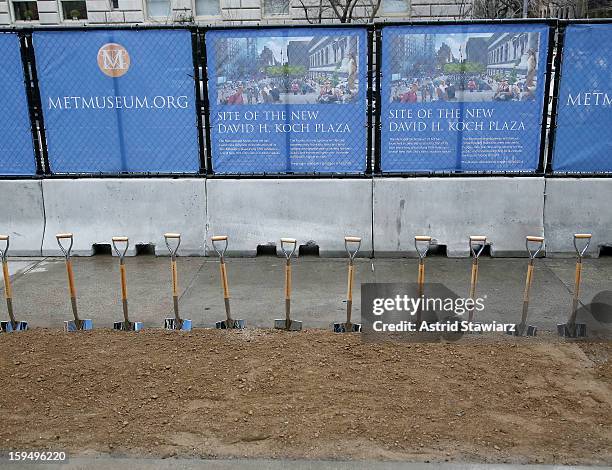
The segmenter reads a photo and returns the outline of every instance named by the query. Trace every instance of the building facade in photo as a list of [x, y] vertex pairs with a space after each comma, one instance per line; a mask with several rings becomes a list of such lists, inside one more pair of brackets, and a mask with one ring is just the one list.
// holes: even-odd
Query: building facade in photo
[[516, 34], [502, 33], [495, 33], [489, 40], [487, 52], [487, 74], [491, 76], [499, 74], [506, 74], [515, 73], [520, 76], [526, 76], [529, 64], [529, 57], [539, 50], [539, 37], [538, 33], [525, 32]]
[[[328, 1], [310, 0], [0, 0], [0, 26], [64, 25], [131, 24], [179, 25], [184, 24], [241, 26], [245, 25], [308, 24], [321, 18], [321, 23], [330, 24], [339, 22]], [[374, 18], [378, 20], [399, 21], [414, 19], [459, 19], [465, 17], [466, 0], [381, 0], [380, 6]], [[371, 19], [372, 7], [378, 0], [360, 0], [353, 12], [353, 22], [366, 22]]]

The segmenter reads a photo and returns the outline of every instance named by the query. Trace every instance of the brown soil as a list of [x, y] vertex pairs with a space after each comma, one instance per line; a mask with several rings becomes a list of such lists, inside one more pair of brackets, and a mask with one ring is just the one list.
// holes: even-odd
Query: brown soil
[[225, 331], [205, 330], [184, 334], [150, 330], [137, 333], [102, 331], [73, 334], [42, 330], [0, 336], [0, 450], [67, 450], [70, 454], [97, 453], [147, 456], [266, 457], [443, 461], [524, 462], [612, 464], [612, 343], [565, 343], [553, 338], [523, 339], [478, 337], [451, 344], [364, 344], [358, 335], [338, 335], [318, 329], [295, 333], [266, 330]]

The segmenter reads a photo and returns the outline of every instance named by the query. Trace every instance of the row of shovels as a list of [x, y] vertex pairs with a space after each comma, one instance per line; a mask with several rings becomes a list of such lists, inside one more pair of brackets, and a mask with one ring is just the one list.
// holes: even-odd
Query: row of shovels
[[[582, 261], [591, 241], [592, 235], [584, 233], [574, 234], [573, 242], [577, 257], [576, 260], [574, 292], [569, 317], [566, 323], [556, 325], [559, 336], [571, 338], [586, 337], [586, 323], [576, 323], [579, 302], [579, 298], [581, 281]], [[507, 334], [518, 336], [536, 336], [538, 327], [527, 324], [530, 294], [534, 270], [534, 262], [539, 253], [543, 250], [545, 241], [544, 237], [536, 236], [526, 236], [525, 244], [528, 255], [528, 264], [523, 296], [522, 314], [520, 323], [515, 324], [513, 331], [507, 330]], [[487, 244], [487, 236], [469, 236], [469, 245], [472, 261], [469, 297], [473, 302], [476, 297], [476, 289], [478, 278], [478, 261]], [[415, 236], [415, 246], [419, 259], [418, 284], [418, 297], [424, 296], [425, 270], [425, 258], [430, 247], [436, 241], [428, 236]], [[470, 308], [468, 315], [468, 322], [472, 323], [474, 319], [474, 309]], [[420, 309], [417, 313], [417, 325], [421, 322]]]
[[[558, 325], [558, 335], [573, 338], [586, 336], [586, 324], [576, 323], [581, 279], [582, 261], [591, 241], [591, 234], [574, 234], [574, 245], [577, 256], [574, 293], [571, 310], [567, 323]], [[72, 233], [61, 233], [56, 235], [58, 244], [65, 258], [70, 298], [74, 320], [64, 321], [66, 331], [93, 330], [93, 320], [79, 318], [71, 254], [74, 238]], [[171, 256], [172, 290], [174, 317], [165, 319], [164, 325], [165, 329], [188, 331], [192, 330], [192, 320], [181, 318], [179, 311], [179, 299], [177, 255], [181, 240], [180, 233], [164, 233], [164, 239]], [[526, 247], [529, 258], [523, 298], [521, 321], [510, 334], [535, 336], [538, 328], [527, 324], [530, 291], [533, 277], [535, 259], [544, 247], [544, 237], [526, 236]], [[274, 320], [274, 328], [297, 332], [302, 329], [302, 322], [291, 319], [291, 294], [292, 282], [291, 261], [297, 249], [297, 240], [293, 238], [280, 238], [281, 249], [285, 257], [285, 318]], [[226, 319], [215, 323], [217, 329], [242, 329], [246, 327], [246, 320], [232, 318], [225, 256], [228, 246], [228, 236], [213, 236], [210, 241], [220, 260], [220, 270], [226, 315]], [[114, 330], [137, 331], [143, 329], [143, 323], [130, 321], [128, 311], [128, 300], [125, 258], [129, 245], [129, 237], [112, 237], [112, 246], [119, 259], [123, 320], [114, 322]], [[333, 323], [333, 332], [361, 332], [361, 325], [352, 321], [352, 297], [354, 273], [354, 260], [361, 246], [361, 237], [347, 236], [344, 241], [349, 260], [346, 302], [346, 321]], [[16, 320], [13, 309], [12, 294], [7, 255], [9, 246], [9, 235], [0, 235], [0, 241], [6, 242], [0, 251], [9, 321], [1, 321], [1, 329], [5, 332], [28, 330], [28, 322]], [[469, 236], [469, 245], [472, 262], [469, 298], [475, 300], [478, 277], [478, 261], [487, 244], [487, 236]], [[418, 257], [418, 297], [424, 296], [425, 278], [425, 260], [430, 247], [436, 243], [431, 236], [415, 236], [415, 247]], [[469, 309], [468, 322], [474, 321], [474, 309]], [[418, 310], [416, 320], [418, 325], [421, 321], [421, 311]]]
[[[57, 242], [65, 258], [70, 299], [74, 318], [64, 322], [64, 331], [93, 330], [93, 320], [80, 318], [77, 305], [77, 297], [71, 256], [74, 239], [73, 233], [61, 233], [56, 235]], [[164, 239], [171, 256], [171, 274], [174, 317], [164, 319], [164, 329], [190, 331], [192, 327], [192, 320], [181, 318], [179, 311], [179, 297], [177, 255], [182, 236], [178, 233], [164, 233]], [[119, 236], [111, 239], [113, 248], [119, 259], [119, 263], [123, 320], [114, 322], [113, 329], [125, 331], [138, 331], [143, 329], [143, 322], [131, 321], [129, 317], [127, 279], [125, 259], [129, 246], [129, 237]], [[214, 236], [210, 239], [220, 261], [220, 270], [226, 316], [224, 320], [215, 323], [216, 329], [244, 329], [247, 325], [245, 319], [234, 319], [231, 313], [229, 288], [225, 256], [228, 246], [228, 236]], [[291, 261], [297, 249], [297, 240], [292, 238], [281, 238], [281, 248], [286, 259], [285, 272], [285, 318], [274, 321], [274, 328], [292, 331], [302, 330], [302, 321], [291, 320]], [[12, 289], [8, 265], [9, 235], [0, 235], [0, 242], [4, 242], [4, 246], [0, 248], [4, 281], [5, 293], [9, 317], [9, 321], [1, 321], [1, 328], [3, 332], [23, 331], [28, 329], [28, 322], [15, 319], [12, 298]], [[354, 260], [361, 246], [361, 237], [345, 237], [345, 247], [349, 256], [349, 273], [347, 301], [347, 322], [334, 323], [334, 331], [340, 332], [361, 331], [361, 325], [352, 323], [351, 319]]]

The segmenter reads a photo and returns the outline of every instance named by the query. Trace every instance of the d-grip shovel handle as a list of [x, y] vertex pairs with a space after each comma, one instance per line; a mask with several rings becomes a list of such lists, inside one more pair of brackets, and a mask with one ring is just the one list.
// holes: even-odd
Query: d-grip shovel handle
[[[180, 245], [181, 243], [181, 235], [180, 233], [176, 233], [168, 232], [169, 233], [164, 233], [164, 235], [165, 243], [170, 253], [172, 258], [175, 259]], [[177, 245], [173, 248], [170, 244], [170, 240], [173, 240], [171, 239], [177, 240]]]
[[[360, 248], [362, 239], [360, 237], [350, 236], [345, 236], [344, 239], [345, 245], [345, 249], [348, 255], [351, 262], [352, 264], [352, 262], [356, 256]], [[348, 247], [350, 243], [357, 243], [357, 245], [356, 249], [352, 250]]]
[[[283, 252], [287, 260], [288, 263], [294, 254], [296, 250], [297, 246], [297, 240], [292, 238], [282, 238], [280, 239], [281, 245], [281, 249]], [[293, 249], [289, 252], [285, 249], [285, 244], [291, 244], [293, 245]]]
[[[432, 242], [432, 237], [428, 236], [415, 236], [415, 248], [420, 260], [423, 260], [426, 256]], [[420, 244], [424, 244], [422, 243], [427, 243], [424, 249], [420, 249]]]
[[[71, 255], [71, 251], [73, 246], [74, 238], [72, 233], [57, 233], [56, 236], [57, 242], [60, 248], [66, 259], [68, 259]], [[62, 240], [66, 240], [64, 239], [69, 239], [70, 241], [68, 248], [65, 248], [62, 242]]]
[[0, 248], [0, 257], [3, 263], [6, 262], [8, 253], [9, 245], [9, 236], [7, 235], [0, 235], [0, 241], [5, 242], [3, 248]]
[[[582, 258], [586, 252], [590, 244], [592, 236], [591, 234], [574, 234], [573, 244], [577, 254], [578, 258]], [[584, 247], [581, 250], [577, 245], [577, 241], [579, 240], [586, 240]]]
[[[484, 250], [487, 243], [487, 236], [469, 236], [469, 247], [473, 258], [477, 260]], [[475, 248], [475, 246], [481, 246], [477, 251]]]
[[[544, 246], [544, 241], [545, 241], [544, 237], [534, 236], [526, 236], [526, 249], [529, 255], [530, 260], [533, 261], [543, 248]], [[530, 243], [538, 243], [538, 248], [533, 252], [530, 247]]]
[[[213, 247], [213, 248], [221, 259], [223, 259], [226, 251], [228, 247], [228, 239], [229, 237], [224, 235], [220, 235], [218, 236], [213, 236], [212, 235], [211, 240]], [[217, 243], [222, 241], [226, 242], [225, 243], [223, 247], [224, 248], [219, 249]]]
[[[118, 236], [116, 237], [112, 237], [111, 242], [112, 240], [112, 245], [115, 252], [122, 262], [126, 254], [129, 247], [129, 241], [128, 237], [124, 236]], [[118, 249], [117, 244], [118, 243], [125, 243], [125, 248], [122, 252]]]

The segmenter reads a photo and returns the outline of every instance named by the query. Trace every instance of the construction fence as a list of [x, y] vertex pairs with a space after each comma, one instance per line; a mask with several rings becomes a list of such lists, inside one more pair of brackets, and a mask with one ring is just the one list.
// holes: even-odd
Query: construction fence
[[0, 52], [5, 61], [1, 71], [3, 105], [0, 109], [0, 175], [9, 177], [205, 175], [214, 176], [321, 176], [518, 174], [525, 175], [605, 175], [612, 172], [611, 101], [610, 82], [612, 21], [511, 20], [304, 27], [227, 28], [173, 27], [32, 28], [0, 31]]

